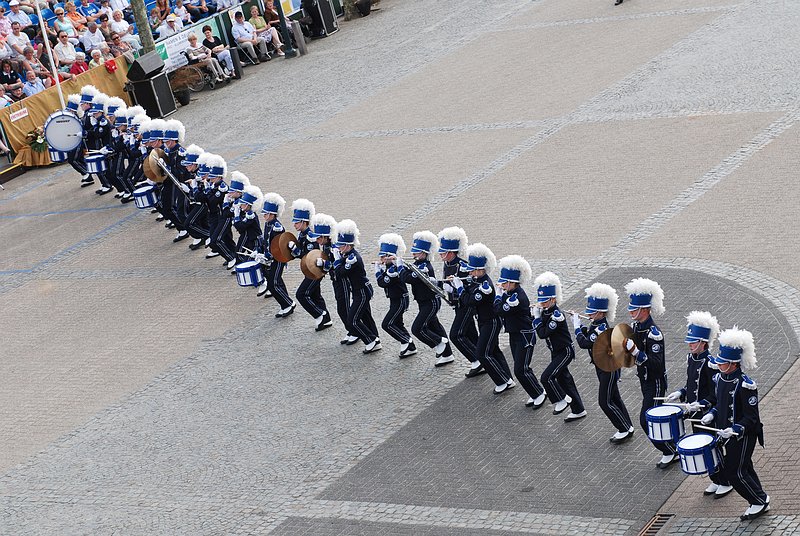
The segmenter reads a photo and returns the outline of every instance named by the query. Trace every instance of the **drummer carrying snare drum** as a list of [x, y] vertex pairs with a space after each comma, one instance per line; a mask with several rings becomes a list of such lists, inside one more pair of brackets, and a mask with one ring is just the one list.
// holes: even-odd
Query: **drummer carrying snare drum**
[[[687, 317], [687, 333], [685, 339], [689, 349], [687, 357], [687, 381], [685, 386], [680, 389], [669, 394], [666, 398], [665, 403], [681, 401], [686, 404], [684, 418], [695, 419], [715, 405], [716, 397], [714, 380], [715, 370], [709, 367], [710, 349], [719, 332], [719, 325], [717, 319], [711, 313], [703, 311], [693, 311]], [[716, 498], [720, 498], [734, 490], [720, 470], [710, 475], [712, 483], [704, 490], [704, 495], [712, 495]], [[694, 430], [698, 433], [704, 430]]]
[[765, 493], [752, 463], [752, 455], [757, 441], [763, 446], [763, 428], [759, 415], [758, 404], [759, 400], [756, 383], [743, 373], [743, 368], [749, 370], [756, 367], [756, 360], [752, 333], [734, 327], [719, 334], [720, 351], [713, 359], [720, 371], [714, 378], [716, 385], [716, 404], [701, 420], [702, 425], [714, 425], [724, 445], [721, 473], [737, 491], [750, 505], [740, 517], [742, 521], [758, 518], [769, 510], [770, 497]]

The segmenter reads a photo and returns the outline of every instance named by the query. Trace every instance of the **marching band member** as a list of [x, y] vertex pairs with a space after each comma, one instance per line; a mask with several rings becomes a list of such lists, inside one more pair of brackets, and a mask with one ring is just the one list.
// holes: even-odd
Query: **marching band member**
[[505, 357], [499, 346], [499, 334], [502, 327], [501, 320], [494, 311], [495, 288], [488, 274], [496, 265], [496, 258], [489, 248], [480, 242], [467, 246], [466, 259], [463, 263], [464, 269], [469, 272], [470, 280], [466, 285], [459, 279], [455, 278], [451, 280], [460, 301], [464, 306], [473, 308], [477, 316], [478, 330], [478, 341], [475, 354], [495, 384], [494, 393], [499, 394], [515, 386]]
[[[295, 258], [301, 258], [318, 247], [315, 240], [309, 237], [310, 221], [315, 215], [315, 208], [313, 203], [306, 199], [302, 198], [294, 201], [292, 205], [293, 219], [293, 225], [298, 234], [296, 242], [292, 241], [287, 244]], [[315, 331], [321, 331], [332, 326], [332, 322], [320, 290], [320, 281], [305, 277], [297, 289], [295, 296], [300, 305], [315, 319]]]
[[[441, 299], [428, 284], [420, 280], [420, 276], [405, 265], [401, 257], [397, 257], [397, 263], [399, 268], [401, 281], [411, 287], [413, 296], [418, 306], [418, 313], [412, 324], [412, 333], [422, 342], [434, 350], [437, 358], [436, 367], [442, 366], [453, 361], [452, 352], [446, 331], [439, 321], [437, 315], [441, 305]], [[414, 265], [423, 276], [435, 279], [435, 273], [432, 265], [427, 257], [438, 249], [438, 237], [429, 231], [421, 231], [414, 234], [411, 250], [414, 261]]]
[[407, 285], [401, 280], [397, 262], [405, 254], [406, 246], [402, 237], [395, 233], [387, 233], [379, 236], [379, 262], [374, 263], [374, 270], [378, 286], [384, 289], [384, 293], [389, 300], [389, 308], [382, 321], [382, 329], [401, 344], [399, 355], [401, 360], [417, 353], [417, 348], [403, 322], [403, 315], [409, 306], [409, 297]]
[[571, 411], [563, 421], [570, 422], [583, 418], [587, 414], [568, 366], [574, 357], [574, 349], [570, 332], [565, 316], [559, 308], [558, 304], [561, 300], [561, 283], [559, 277], [551, 272], [543, 272], [533, 281], [536, 288], [538, 306], [533, 308], [534, 324], [538, 338], [545, 340], [551, 354], [551, 361], [541, 375], [541, 379], [550, 400], [554, 405], [553, 414], [556, 415], [564, 411], [569, 404]]
[[[67, 161], [81, 176], [81, 187], [87, 186], [93, 183], [93, 180], [87, 172], [83, 156], [83, 142], [78, 147], [68, 152]], [[68, 96], [67, 103], [65, 110], [75, 115], [83, 123], [84, 110], [81, 105], [81, 94], [72, 94]]]
[[749, 370], [755, 368], [757, 364], [753, 337], [751, 332], [734, 327], [720, 333], [719, 338], [720, 349], [717, 357], [713, 358], [720, 371], [714, 378], [716, 385], [716, 404], [700, 421], [705, 425], [715, 424], [719, 438], [726, 441], [721, 469], [723, 476], [750, 505], [740, 517], [742, 521], [758, 518], [770, 509], [770, 497], [765, 493], [753, 466], [752, 455], [757, 441], [764, 447], [763, 428], [760, 418], [758, 406], [759, 400], [756, 383], [743, 373], [743, 368]]
[[124, 132], [127, 127], [127, 108], [124, 101], [118, 97], [109, 97], [105, 104], [105, 115], [111, 127], [109, 149], [109, 167], [108, 174], [109, 180], [117, 190], [115, 197], [125, 203], [133, 201], [132, 195], [133, 187], [125, 182], [125, 165], [126, 153], [124, 139]]
[[83, 169], [81, 180], [81, 188], [94, 184], [94, 180], [92, 176], [86, 169], [85, 161], [83, 151], [86, 146], [87, 138], [87, 124], [89, 124], [89, 111], [93, 98], [101, 92], [94, 85], [86, 85], [81, 88], [80, 93], [80, 102], [79, 107], [76, 113], [82, 121], [84, 133], [84, 141], [75, 151], [75, 156], [74, 160], [76, 165], [72, 166], [80, 173]]
[[164, 122], [162, 139], [164, 150], [166, 154], [165, 163], [173, 175], [178, 180], [179, 184], [175, 184], [170, 178], [163, 182], [162, 197], [165, 191], [171, 200], [168, 211], [170, 220], [178, 232], [173, 242], [177, 243], [189, 237], [187, 226], [187, 210], [190, 187], [184, 182], [192, 178], [182, 163], [186, 151], [182, 146], [185, 136], [185, 127], [179, 120], [169, 120]]
[[409, 297], [407, 285], [400, 278], [400, 273], [395, 262], [405, 254], [406, 246], [402, 237], [395, 233], [387, 233], [379, 236], [379, 254], [380, 262], [373, 264], [377, 283], [379, 287], [383, 288], [386, 296], [389, 300], [389, 308], [382, 322], [381, 328], [401, 344], [399, 356], [402, 360], [417, 353], [417, 348], [403, 322], [403, 315], [409, 306]]
[[[104, 113], [107, 96], [101, 93], [98, 93], [93, 96], [89, 111], [84, 117], [84, 127], [87, 149], [107, 155], [110, 151], [109, 147], [111, 139], [110, 137], [111, 127]], [[108, 171], [104, 171], [97, 174], [102, 186], [102, 187], [94, 192], [99, 195], [104, 195], [112, 190], [112, 186], [108, 176]]]
[[[206, 202], [209, 209], [209, 219], [215, 224], [210, 233], [210, 246], [212, 253], [216, 253], [222, 256], [224, 260], [223, 266], [228, 269], [232, 269], [235, 265], [236, 261], [235, 257], [236, 245], [233, 241], [231, 228], [232, 226], [233, 214], [230, 209], [231, 203], [240, 195], [245, 184], [239, 180], [232, 178], [229, 186], [224, 180], [227, 174], [227, 164], [221, 156], [205, 152], [198, 160], [199, 167], [198, 174], [204, 174], [208, 182], [205, 194]], [[210, 258], [215, 255], [207, 254], [206, 258]]]
[[[323, 252], [325, 259], [320, 258], [316, 259], [316, 266], [330, 276], [337, 306], [337, 313], [347, 330], [346, 338], [340, 342], [344, 344], [353, 344], [359, 340], [354, 334], [352, 336], [347, 314], [350, 302], [350, 295], [349, 288], [344, 280], [337, 277], [335, 273], [331, 271], [333, 260], [339, 260], [338, 250], [332, 247], [332, 238], [335, 232], [336, 220], [331, 216], [321, 213], [316, 213], [312, 219], [308, 238], [315, 240], [317, 248]], [[321, 286], [320, 288], [320, 300], [321, 298]], [[318, 283], [321, 285], [321, 278]]]
[[[143, 124], [140, 128], [142, 135], [142, 144], [146, 148], [144, 158], [147, 159], [152, 150], [162, 148], [162, 141], [164, 134], [164, 127], [167, 122], [162, 119], [155, 118]], [[155, 221], [165, 221], [165, 228], [174, 228], [171, 218], [171, 207], [173, 199], [172, 190], [169, 186], [170, 182], [166, 180], [158, 184], [159, 198], [156, 207], [162, 216]]]
[[[707, 411], [715, 405], [716, 397], [714, 379], [715, 371], [709, 367], [711, 345], [719, 333], [719, 324], [716, 318], [708, 312], [702, 311], [692, 311], [687, 317], [687, 333], [685, 340], [689, 348], [689, 352], [687, 356], [687, 381], [685, 386], [680, 389], [669, 394], [666, 398], [666, 403], [675, 402], [679, 400], [688, 404], [684, 415], [685, 419], [692, 419], [698, 417], [701, 411]], [[720, 471], [710, 475], [712, 482], [704, 491], [704, 495], [713, 495], [717, 498], [727, 495], [733, 489]]]
[[285, 200], [277, 193], [271, 192], [264, 195], [264, 201], [262, 212], [265, 221], [262, 238], [262, 252], [271, 262], [266, 269], [265, 278], [267, 285], [267, 292], [274, 296], [281, 308], [275, 315], [276, 318], [283, 318], [292, 314], [296, 308], [296, 304], [289, 295], [282, 277], [283, 272], [286, 266], [286, 262], [279, 262], [270, 255], [270, 245], [274, 239], [285, 231], [279, 219], [285, 207]]
[[530, 301], [522, 286], [531, 280], [531, 265], [522, 257], [515, 254], [502, 258], [499, 262], [500, 274], [498, 282], [502, 291], [497, 294], [494, 300], [494, 311], [502, 320], [504, 328], [509, 336], [510, 348], [514, 362], [514, 375], [530, 397], [525, 406], [539, 409], [547, 398], [544, 390], [530, 367], [532, 356], [536, 341], [536, 337], [532, 322]]
[[[475, 313], [473, 309], [461, 304], [455, 295], [454, 289], [451, 282], [443, 281], [442, 288], [448, 293], [447, 300], [453, 307], [455, 312], [454, 319], [449, 333], [450, 339], [456, 347], [470, 363], [470, 370], [464, 375], [469, 378], [477, 376], [486, 372], [480, 362], [476, 357], [476, 350], [478, 338], [478, 332], [475, 325]], [[443, 273], [444, 280], [458, 277], [463, 281], [468, 277], [468, 273], [462, 265], [463, 258], [465, 257], [468, 239], [464, 230], [459, 227], [449, 227], [444, 229], [438, 234], [439, 242], [439, 255], [444, 264]]]
[[610, 443], [619, 444], [626, 442], [633, 436], [634, 428], [630, 416], [619, 391], [618, 384], [622, 371], [607, 372], [598, 367], [593, 359], [593, 346], [599, 335], [610, 329], [609, 323], [614, 321], [618, 299], [617, 291], [611, 286], [601, 283], [595, 283], [585, 290], [587, 303], [584, 313], [590, 316], [591, 322], [588, 326], [582, 326], [579, 314], [573, 314], [573, 324], [575, 331], [575, 338], [579, 347], [587, 350], [591, 361], [595, 366], [597, 376], [599, 381], [598, 404], [611, 423], [617, 428], [617, 432], [610, 438]]
[[[643, 399], [640, 415], [640, 425], [647, 434], [646, 411], [656, 405], [654, 398], [663, 398], [667, 385], [664, 348], [664, 338], [662, 333], [653, 321], [652, 315], [662, 315], [665, 310], [663, 303], [664, 293], [659, 284], [649, 279], [639, 278], [631, 281], [624, 288], [629, 297], [628, 310], [632, 319], [633, 339], [624, 340], [626, 349], [634, 356], [637, 367], [637, 375], [640, 381]], [[674, 443], [651, 440], [656, 449], [662, 452], [663, 456], [656, 466], [664, 470], [679, 459]]]
[[[143, 139], [143, 132], [148, 128], [147, 124], [151, 120], [144, 114], [139, 114], [129, 118], [129, 130], [131, 134], [130, 145], [129, 150], [131, 154], [126, 172], [130, 182], [137, 188], [145, 184], [155, 184], [144, 176], [143, 165], [144, 158], [147, 156], [147, 148]], [[156, 208], [152, 209], [157, 212]]]
[[370, 301], [374, 293], [366, 273], [365, 267], [360, 254], [356, 249], [359, 244], [359, 231], [354, 221], [348, 218], [337, 223], [335, 229], [337, 238], [334, 245], [338, 250], [338, 257], [333, 264], [333, 271], [336, 279], [346, 286], [352, 301], [347, 308], [347, 321], [345, 325], [366, 345], [362, 353], [368, 354], [381, 350], [381, 343], [378, 335], [378, 331], [371, 312]]
[[[236, 246], [236, 254], [238, 263], [248, 261], [252, 256], [245, 250], [256, 251], [261, 238], [261, 229], [258, 214], [262, 208], [263, 198], [262, 190], [251, 184], [245, 187], [237, 203], [233, 204], [232, 210], [234, 215], [233, 224], [239, 234]], [[239, 172], [232, 172], [232, 177]]]
[[191, 200], [186, 220], [186, 228], [193, 241], [189, 246], [189, 250], [197, 250], [204, 246], [204, 242], [208, 241], [210, 234], [208, 223], [208, 208], [204, 194], [205, 186], [203, 180], [197, 178], [198, 164], [198, 159], [205, 151], [195, 144], [191, 144], [185, 150], [181, 163], [189, 178], [190, 196]]

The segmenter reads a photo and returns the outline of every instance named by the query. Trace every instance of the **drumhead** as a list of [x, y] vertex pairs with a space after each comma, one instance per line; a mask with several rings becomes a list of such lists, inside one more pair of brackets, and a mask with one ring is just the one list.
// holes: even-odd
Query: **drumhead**
[[666, 405], [661, 405], [648, 409], [646, 412], [647, 415], [658, 416], [668, 416], [679, 413], [683, 410], [676, 406]]
[[44, 136], [49, 146], [55, 150], [67, 152], [75, 149], [82, 143], [83, 135], [83, 128], [80, 120], [74, 115], [68, 112], [60, 111], [50, 115], [44, 125]]
[[682, 449], [693, 450], [711, 445], [714, 441], [714, 437], [708, 434], [700, 433], [702, 434], [691, 434], [679, 440], [677, 446]]
[[252, 269], [253, 267], [258, 266], [259, 263], [255, 261], [245, 261], [247, 262], [240, 263], [235, 266], [236, 270], [239, 271], [248, 271]]
[[156, 188], [152, 185], [148, 185], [140, 187], [134, 190], [133, 195], [143, 195], [155, 189]]

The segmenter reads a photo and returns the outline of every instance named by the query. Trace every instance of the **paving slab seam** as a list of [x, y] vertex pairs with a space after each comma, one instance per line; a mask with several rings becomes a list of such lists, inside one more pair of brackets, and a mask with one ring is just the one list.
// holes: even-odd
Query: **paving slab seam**
[[488, 31], [499, 33], [506, 31], [523, 31], [557, 27], [563, 27], [576, 25], [595, 24], [600, 24], [610, 22], [621, 22], [653, 18], [681, 16], [688, 15], [729, 11], [737, 7], [742, 4], [732, 4], [721, 6], [711, 6], [635, 14], [604, 17], [598, 17], [579, 19], [568, 19], [515, 26], [500, 29], [500, 28], [491, 29]]
[[316, 500], [298, 507], [296, 514], [306, 517], [347, 519], [365, 521], [378, 521], [414, 525], [451, 526], [455, 523], [464, 528], [510, 531], [514, 532], [553, 535], [593, 533], [603, 535], [622, 535], [633, 525], [630, 520], [611, 518], [596, 518], [572, 516], [455, 508], [369, 502]]

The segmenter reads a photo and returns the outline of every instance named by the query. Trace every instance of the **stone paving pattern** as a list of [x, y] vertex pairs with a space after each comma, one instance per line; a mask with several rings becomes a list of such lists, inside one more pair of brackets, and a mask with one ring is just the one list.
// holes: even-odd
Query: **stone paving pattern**
[[[401, 363], [387, 336], [383, 353], [368, 357], [337, 344], [339, 333], [314, 334], [302, 312], [281, 323], [272, 318], [276, 305], [236, 286], [218, 262], [170, 243], [173, 233], [152, 222], [152, 217], [77, 188], [75, 174], [63, 167], [29, 172], [0, 191], [0, 294], [6, 305], [0, 335], [0, 534], [600, 534], [635, 534], [655, 512], [674, 514], [663, 534], [790, 534], [800, 531], [797, 494], [797, 338], [800, 333], [800, 295], [795, 265], [795, 180], [798, 107], [798, 8], [793, 2], [704, 0], [625, 1], [517, 0], [452, 4], [382, 0], [381, 10], [312, 45], [309, 56], [248, 69], [244, 79], [221, 91], [207, 92], [175, 115], [186, 124], [189, 140], [221, 154], [263, 188], [313, 199], [321, 211], [358, 221], [367, 258], [378, 235], [389, 228], [405, 234], [459, 224], [498, 254], [521, 253], [531, 260], [535, 272], [551, 269], [561, 274], [571, 304], [578, 304], [583, 287], [600, 278], [620, 288], [633, 275], [651, 276], [666, 285], [668, 314], [661, 323], [671, 346], [671, 379], [681, 381], [683, 315], [693, 308], [711, 308], [726, 326], [736, 322], [755, 332], [761, 365], [752, 375], [759, 381], [768, 448], [756, 452], [756, 465], [774, 504], [772, 514], [748, 525], [737, 522], [744, 502], [735, 496], [712, 502], [697, 495], [705, 480], [653, 469], [654, 454], [639, 431], [634, 443], [612, 450], [609, 426], [593, 403], [596, 379], [582, 352], [573, 368], [592, 416], [570, 427], [543, 411], [525, 410], [522, 390], [493, 398], [486, 379], [463, 381], [464, 363], [434, 370], [429, 352]], [[638, 386], [627, 370], [622, 391], [635, 414]], [[285, 278], [292, 289], [301, 277], [293, 265]], [[377, 295], [374, 314], [382, 316], [387, 303]], [[538, 370], [546, 361], [541, 347], [535, 352]]]

